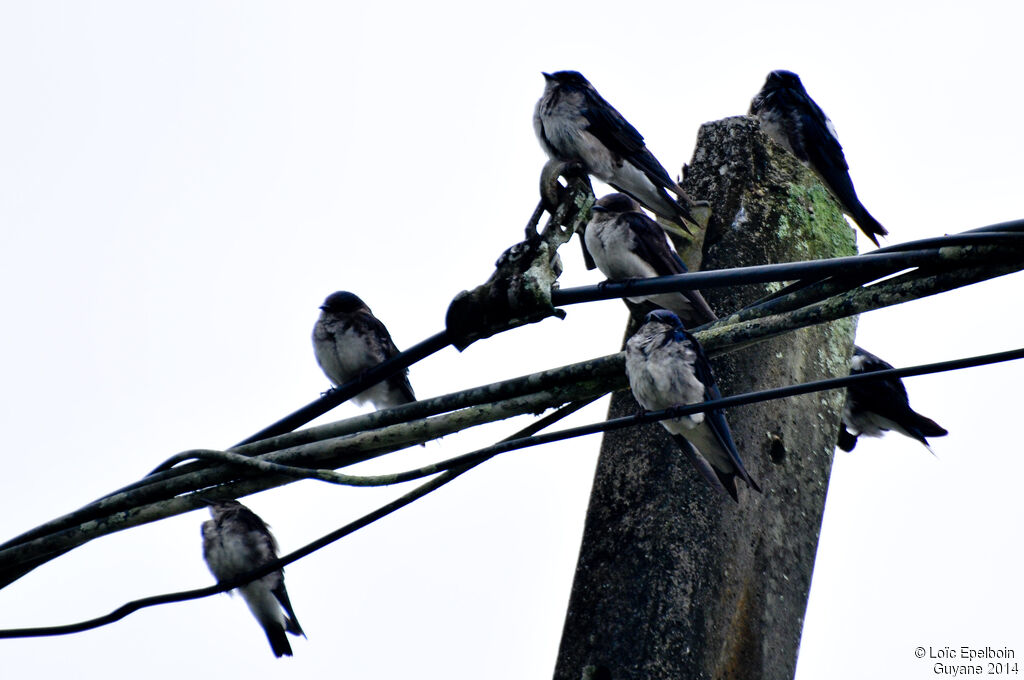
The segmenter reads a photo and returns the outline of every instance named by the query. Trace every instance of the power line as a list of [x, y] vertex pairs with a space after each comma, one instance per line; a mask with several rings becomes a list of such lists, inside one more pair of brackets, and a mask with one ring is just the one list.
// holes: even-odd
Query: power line
[[847, 375], [835, 378], [753, 392], [657, 411], [651, 411], [543, 435], [504, 440], [499, 444], [415, 469], [384, 475], [362, 476], [344, 475], [328, 470], [322, 470], [272, 463], [226, 452], [206, 451], [191, 452], [193, 456], [274, 473], [348, 486], [384, 486], [402, 483], [432, 475], [462, 465], [481, 462], [500, 453], [607, 431], [629, 427], [714, 409], [727, 408], [833, 389], [841, 389], [853, 384], [892, 378], [903, 378], [975, 367], [1024, 358], [1024, 348], [1013, 350], [927, 364]]
[[[801, 326], [818, 323], [972, 283], [1020, 269], [1022, 262], [1021, 239], [1024, 220], [985, 227], [961, 234], [902, 244], [856, 257], [705, 272], [631, 282], [606, 283], [588, 288], [595, 299], [633, 295], [649, 286], [671, 286], [659, 290], [679, 290], [708, 284], [704, 277], [712, 277], [715, 286], [791, 279], [798, 273], [804, 277], [796, 286], [807, 288], [759, 307], [750, 307], [730, 315], [728, 324], [716, 323], [705, 347], [738, 347]], [[244, 441], [277, 442], [277, 435], [295, 428], [358, 393], [449, 344], [451, 334], [444, 330], [402, 353]], [[196, 462], [158, 472], [69, 515], [47, 523], [5, 543], [0, 549], [12, 551], [29, 542], [64, 532], [84, 515], [103, 523], [110, 513], [136, 510], [142, 501], [135, 498], [125, 507], [128, 496], [115, 503], [112, 497], [124, 491], [149, 486], [166, 490], [188, 475], [209, 469], [208, 463]], [[40, 564], [90, 539], [86, 536], [77, 543], [0, 575], [6, 584]], [[913, 258], [917, 268], [897, 279], [887, 279], [869, 288], [860, 288], [864, 282], [905, 269]], [[776, 316], [752, 325], [745, 320], [770, 313]], [[787, 306], [797, 310], [787, 315], [794, 323], [783, 323], [781, 312], [788, 311]], [[807, 304], [827, 297], [828, 307]], [[554, 290], [551, 295], [568, 294], [577, 289]], [[861, 273], [850, 278], [851, 267]], [[914, 247], [923, 245], [931, 246], [931, 251]], [[188, 493], [188, 487], [176, 493]]]
[[[1006, 259], [1016, 261], [1021, 258], [1017, 248], [1024, 248], [1024, 233], [1013, 231], [1002, 232], [966, 233], [912, 242], [855, 256], [715, 270], [708, 270], [668, 276], [620, 281], [607, 281], [594, 285], [552, 290], [552, 303], [559, 306], [595, 301], [698, 289], [808, 279], [815, 281], [834, 275], [851, 276], [863, 273], [875, 278], [885, 271], [893, 272], [912, 267], [947, 264], [948, 260], [942, 256], [941, 250], [952, 247], [1010, 246], [1015, 249], [1005, 254]], [[993, 260], [987, 256], [985, 262]]]
[[274, 436], [287, 433], [309, 422], [378, 383], [425, 358], [443, 349], [451, 344], [447, 331], [442, 331], [402, 352], [367, 370], [355, 379], [326, 393], [322, 397], [241, 441], [235, 447], [241, 446]]
[[[55, 626], [0, 630], [0, 639], [55, 636], [91, 630], [118, 621], [141, 609], [158, 605], [197, 599], [228, 591], [286, 566], [396, 511], [448, 483], [488, 459], [483, 458], [477, 462], [448, 470], [437, 477], [383, 506], [288, 554], [222, 583], [204, 588], [165, 594], [134, 600], [105, 615], [75, 623]], [[509, 439], [515, 439], [532, 434], [584, 407], [594, 400], [583, 400], [565, 406], [513, 434]]]
[[[293, 552], [229, 581], [210, 587], [148, 597], [126, 603], [109, 614], [77, 623], [55, 626], [0, 630], [0, 639], [51, 636], [82, 632], [115, 622], [138, 610], [158, 605], [201, 598], [227, 591], [261, 577], [307, 556], [429, 494], [476, 466], [502, 453], [608, 431], [621, 429], [717, 408], [726, 408], [821, 391], [843, 388], [851, 384], [889, 378], [902, 378], [974, 367], [1024, 358], [1024, 347], [1013, 350], [927, 364], [864, 373], [742, 394], [701, 403], [642, 413], [542, 435], [533, 434], [590, 403], [593, 399], [572, 403], [545, 417], [495, 445], [435, 464], [432, 468], [446, 468], [440, 475], [399, 498], [320, 538]], [[406, 481], [437, 472], [421, 469], [399, 474], [407, 477]], [[307, 476], [308, 469], [292, 468], [297, 476]]]
[[[706, 348], [713, 352], [717, 348], [736, 347], [797, 327], [817, 323], [918, 297], [1004, 273], [1018, 269], [1021, 259], [1017, 250], [1013, 248], [1006, 256], [1012, 256], [1013, 264], [990, 264], [984, 269], [965, 267], [965, 259], [981, 257], [987, 263], [994, 257], [990, 249], [984, 253], [960, 252], [953, 248], [945, 248], [945, 257], [957, 256], [946, 265], [951, 271], [926, 276], [926, 280], [909, 285], [897, 286], [890, 293], [883, 289], [899, 279], [888, 279], [882, 282], [867, 295], [856, 300], [833, 297], [827, 309], [820, 305], [806, 306], [787, 316], [797, 323], [785, 323], [782, 316], [773, 317], [770, 324], [759, 321], [754, 325], [742, 321], [747, 311], [756, 312], [750, 308], [730, 315], [728, 324], [724, 326], [720, 321], [712, 331], [712, 335], [704, 339]], [[56, 519], [6, 542], [0, 549], [10, 551], [24, 544], [78, 525], [80, 521], [99, 520], [115, 512], [135, 509], [140, 504], [191, 491], [188, 485], [183, 486], [175, 481], [210, 468], [206, 463], [190, 463], [170, 470], [164, 470], [122, 489], [64, 517]], [[414, 361], [417, 354], [425, 349], [424, 356], [444, 343], [443, 334], [438, 334], [409, 350], [400, 360], [401, 354], [390, 364], [380, 366], [362, 378], [363, 382], [356, 382], [347, 387], [347, 391], [356, 393], [365, 388], [372, 379], [383, 379], [391, 368], [395, 370]], [[132, 491], [142, 487], [158, 488], [160, 495], [145, 494], [145, 498], [121, 494], [126, 491]], [[32, 569], [27, 564], [20, 568], [3, 578], [18, 578], [25, 569]], [[691, 276], [729, 274], [729, 269], [713, 272], [699, 272]], [[791, 265], [769, 265], [761, 271], [775, 269], [777, 276], [780, 269]], [[930, 239], [930, 243], [947, 243], [950, 237]], [[783, 309], [764, 309], [758, 315], [768, 312], [777, 313]], [[812, 262], [807, 264], [817, 267], [828, 262]], [[937, 250], [932, 256], [943, 262], [941, 255]], [[271, 444], [280, 440], [276, 437], [271, 440], [260, 440]], [[873, 257], [869, 254], [846, 260]], [[401, 409], [419, 408], [416, 403]], [[855, 288], [854, 292], [865, 292], [863, 288]], [[222, 481], [212, 481], [211, 484], [220, 485]], [[380, 417], [391, 417], [387, 411]], [[983, 235], [1002, 235], [997, 232]], [[114, 496], [121, 496], [115, 503]], [[914, 274], [919, 278], [925, 274]], [[993, 225], [989, 230], [1001, 225]], [[401, 413], [411, 415], [411, 411]], [[737, 319], [740, 323], [732, 324]]]

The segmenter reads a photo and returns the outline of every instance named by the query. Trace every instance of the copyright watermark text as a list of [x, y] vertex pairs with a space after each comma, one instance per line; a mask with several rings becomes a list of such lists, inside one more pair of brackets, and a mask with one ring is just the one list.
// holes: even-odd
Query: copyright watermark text
[[949, 646], [919, 646], [914, 649], [914, 657], [928, 661], [934, 674], [940, 676], [957, 677], [977, 675], [995, 675], [1016, 676], [1020, 675], [1021, 664], [1017, 661], [1017, 655], [1014, 649], [1007, 647], [997, 647], [987, 646], [979, 647], [964, 645], [959, 647]]

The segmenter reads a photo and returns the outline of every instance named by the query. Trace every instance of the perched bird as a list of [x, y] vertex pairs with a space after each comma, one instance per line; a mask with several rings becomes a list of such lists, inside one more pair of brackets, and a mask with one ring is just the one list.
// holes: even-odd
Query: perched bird
[[797, 75], [787, 70], [775, 70], [769, 74], [764, 85], [751, 102], [749, 114], [758, 118], [762, 130], [818, 174], [826, 186], [836, 197], [843, 211], [852, 217], [862, 230], [878, 246], [877, 235], [885, 236], [888, 232], [864, 207], [857, 196], [849, 174], [849, 168], [832, 122], [807, 93]]
[[[237, 501], [215, 501], [210, 504], [211, 519], [202, 523], [203, 555], [209, 569], [219, 582], [227, 581], [276, 559], [277, 555], [277, 544], [264, 521], [249, 509]], [[238, 588], [248, 607], [265, 632], [276, 657], [293, 655], [285, 632], [304, 636], [291, 605], [284, 583], [283, 570], [278, 570]]]
[[[575, 71], [561, 71], [552, 74], [544, 73], [545, 89], [535, 108], [534, 127], [539, 141], [546, 154], [553, 160], [582, 163], [588, 173], [632, 197], [656, 214], [676, 224], [689, 234], [688, 222], [704, 227], [710, 212], [705, 203], [694, 203], [645, 146], [643, 136], [611, 106], [581, 74]], [[673, 199], [668, 192], [676, 194], [680, 200]]]
[[[614, 192], [599, 199], [593, 207], [593, 215], [586, 227], [584, 239], [587, 249], [600, 271], [610, 280], [658, 277], [685, 273], [688, 269], [670, 245], [664, 231], [642, 211], [636, 201], [624, 194]], [[687, 327], [694, 327], [716, 320], [716, 316], [699, 291], [689, 290], [684, 292], [659, 294], [627, 299], [631, 302], [639, 303], [645, 300], [676, 313]]]
[[[678, 317], [669, 310], [658, 310], [647, 314], [644, 325], [627, 341], [625, 367], [632, 392], [638, 403], [646, 410], [658, 410], [716, 399], [721, 396], [702, 348], [694, 337], [684, 329]], [[734, 499], [738, 500], [735, 478], [740, 477], [754, 490], [761, 491], [743, 466], [723, 413], [719, 408], [708, 411], [660, 421], [690, 460], [713, 486], [724, 488]]]
[[[320, 307], [322, 312], [313, 330], [312, 338], [316, 359], [322, 370], [336, 387], [357, 378], [361, 373], [399, 353], [388, 331], [359, 297], [349, 292], [340, 291], [329, 295]], [[353, 397], [353, 401], [358, 404], [370, 402], [379, 409], [391, 407], [415, 401], [415, 397], [408, 379], [407, 369]]]
[[[856, 445], [858, 436], [881, 437], [885, 431], [895, 431], [917, 440], [931, 451], [926, 437], [946, 436], [948, 432], [932, 420], [916, 412], [910, 407], [906, 390], [900, 378], [883, 378], [876, 381], [863, 381], [848, 386], [838, 442], [838, 446], [845, 451], [852, 451]], [[855, 375], [894, 368], [888, 363], [860, 347], [856, 347], [851, 360], [851, 375]]]

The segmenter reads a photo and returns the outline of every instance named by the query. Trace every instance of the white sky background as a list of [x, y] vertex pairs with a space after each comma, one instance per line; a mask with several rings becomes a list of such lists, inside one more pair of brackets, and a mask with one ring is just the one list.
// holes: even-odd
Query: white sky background
[[[858, 7], [810, 3], [508, 3], [281, 4], [205, 2], [0, 4], [0, 305], [4, 311], [0, 426], [5, 434], [0, 541], [125, 485], [181, 449], [226, 447], [318, 396], [329, 385], [314, 362], [309, 335], [323, 297], [342, 288], [363, 296], [403, 349], [439, 331], [451, 297], [486, 280], [499, 253], [518, 239], [534, 205], [542, 155], [531, 126], [532, 109], [543, 88], [542, 70], [580, 69], [644, 135], [671, 173], [689, 159], [700, 123], [742, 113], [771, 68], [793, 69], [837, 125], [860, 197], [898, 243], [1022, 217], [1020, 18], [1000, 3], [858, 3]], [[223, 596], [146, 610], [113, 625], [73, 636], [0, 642], [3, 678], [219, 677], [544, 678], [552, 674], [599, 442], [594, 437], [502, 456], [408, 508], [287, 568], [288, 590], [309, 640], [294, 639], [295, 658], [277, 661], [241, 600]], [[1015, 424], [1024, 365], [1005, 365], [907, 380], [913, 406], [951, 430], [933, 443], [937, 459], [911, 440], [891, 436], [836, 455], [797, 678], [933, 677], [932, 662], [914, 659], [914, 646], [1009, 645], [1024, 663], [1019, 486], [1024, 468]], [[208, 585], [198, 537], [205, 510], [95, 541], [0, 591], [0, 628], [58, 624], [97, 616], [133, 598]], [[899, 367], [1022, 346], [1019, 275], [861, 317], [858, 342]], [[614, 301], [570, 307], [569, 315], [479, 343], [461, 355], [450, 348], [414, 367], [410, 378], [421, 399], [618, 350], [627, 312]], [[304, 482], [247, 499], [289, 552], [406, 490], [355, 490]], [[498, 424], [359, 469], [403, 469], [489, 444], [526, 424]], [[565, 286], [598, 282], [573, 244], [563, 249]], [[602, 420], [604, 400], [565, 424]], [[327, 418], [358, 413], [346, 404]]]

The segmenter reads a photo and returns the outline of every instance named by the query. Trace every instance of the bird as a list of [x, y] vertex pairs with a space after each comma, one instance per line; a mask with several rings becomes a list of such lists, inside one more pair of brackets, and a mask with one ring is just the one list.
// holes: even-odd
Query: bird
[[854, 219], [861, 230], [875, 245], [879, 245], [878, 237], [889, 233], [867, 210], [858, 198], [849, 174], [849, 168], [834, 126], [829, 118], [807, 93], [798, 75], [788, 70], [775, 70], [770, 72], [763, 87], [752, 99], [749, 114], [757, 118], [762, 130], [815, 172], [838, 201], [843, 211]]
[[[247, 507], [234, 500], [208, 502], [212, 519], [202, 522], [203, 555], [209, 569], [219, 583], [227, 581], [275, 560], [277, 556], [277, 545], [265, 522]], [[282, 570], [277, 570], [237, 588], [253, 615], [263, 628], [275, 656], [292, 656], [292, 650], [285, 632], [305, 636], [297, 620], [286, 590]]]
[[[358, 378], [363, 372], [399, 353], [387, 329], [360, 298], [351, 292], [339, 291], [328, 296], [320, 307], [322, 311], [313, 329], [312, 338], [316, 360], [325, 374], [336, 387]], [[378, 409], [393, 407], [415, 401], [415, 396], [408, 378], [408, 368], [355, 396], [352, 400], [357, 404], [371, 403]]]
[[[677, 225], [673, 230], [689, 234], [688, 223], [702, 227], [706, 224], [710, 211], [705, 202], [694, 202], [672, 178], [648, 149], [641, 134], [612, 106], [604, 99], [584, 76], [576, 71], [561, 71], [553, 73], [543, 73], [546, 88], [536, 105], [534, 113], [534, 128], [541, 146], [551, 160], [581, 163], [589, 174], [630, 196], [659, 216]], [[674, 199], [668, 192], [675, 194], [680, 200]]]
[[[848, 386], [837, 445], [846, 452], [853, 451], [859, 436], [880, 437], [887, 431], [895, 431], [918, 441], [931, 451], [927, 437], [947, 436], [948, 431], [932, 420], [916, 412], [910, 407], [907, 392], [900, 378], [890, 377], [876, 380], [856, 382]], [[851, 360], [851, 376], [878, 371], [892, 369], [892, 365], [856, 345]]]
[[[650, 411], [713, 400], [721, 397], [707, 358], [696, 338], [685, 330], [679, 318], [672, 311], [662, 309], [647, 313], [643, 324], [627, 342], [625, 353], [625, 367], [632, 394], [641, 407]], [[723, 412], [719, 408], [660, 421], [687, 457], [698, 469], [713, 487], [724, 489], [734, 500], [738, 501], [735, 477], [741, 477], [753, 491], [761, 491], [743, 465]]]
[[[680, 257], [672, 248], [665, 233], [658, 224], [641, 211], [639, 204], [626, 194], [612, 193], [600, 198], [592, 208], [592, 216], [584, 230], [584, 243], [598, 269], [610, 280], [648, 278], [686, 273], [687, 269]], [[717, 320], [716, 316], [698, 290], [683, 291], [628, 298], [633, 304], [646, 301], [675, 313], [682, 321], [685, 327], [695, 327]]]

